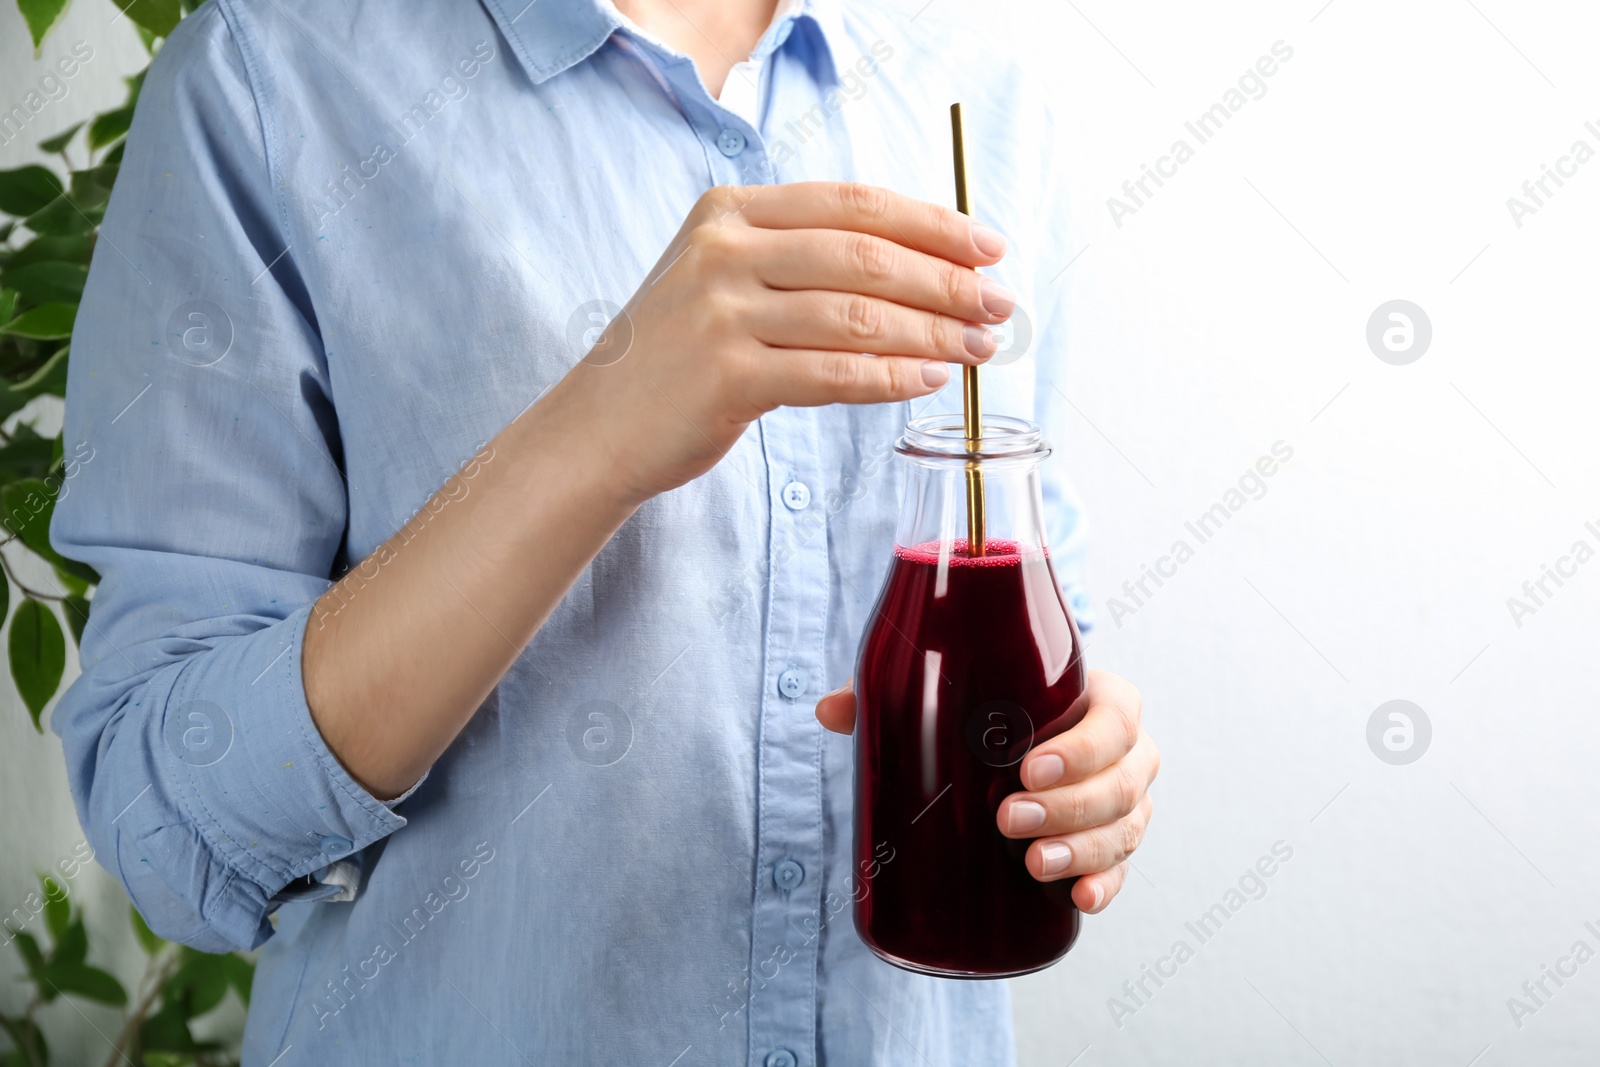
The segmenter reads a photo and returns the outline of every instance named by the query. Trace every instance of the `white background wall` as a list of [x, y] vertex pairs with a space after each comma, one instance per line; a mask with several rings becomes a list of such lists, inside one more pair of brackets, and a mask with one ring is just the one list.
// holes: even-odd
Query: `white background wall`
[[[1600, 149], [1585, 120], [1600, 120], [1593, 5], [1472, 0], [1120, 5], [1095, 0], [1043, 17], [1074, 125], [1076, 232], [1060, 254], [1079, 307], [1069, 396], [1081, 411], [1059, 454], [1078, 479], [1095, 522], [1090, 578], [1102, 624], [1089, 645], [1090, 662], [1136, 679], [1165, 758], [1154, 825], [1125, 894], [1058, 967], [1015, 985], [1025, 1064], [1104, 1064], [1436, 1064], [1448, 1067], [1594, 1063], [1600, 1031], [1600, 963], [1590, 962], [1518, 1029], [1505, 1002], [1581, 939], [1600, 952], [1595, 840], [1600, 561], [1589, 563], [1518, 629], [1505, 602], [1573, 545], [1599, 517], [1594, 319], [1600, 160], [1590, 162], [1518, 229], [1505, 201], [1581, 138]], [[1135, 215], [1115, 227], [1104, 204], [1281, 38], [1295, 57]], [[1109, 623], [1106, 599], [1157, 558], [1278, 439], [1294, 447], [1294, 459], [1120, 629]], [[1396, 297], [1420, 304], [1433, 323], [1431, 348], [1407, 367], [1381, 363], [1364, 340], [1369, 314]], [[1367, 747], [1370, 714], [1389, 699], [1413, 700], [1432, 721], [1432, 744], [1416, 763], [1391, 767]], [[1294, 857], [1204, 946], [1186, 929], [1280, 839]], [[1197, 952], [1118, 1029], [1106, 1002], [1182, 938]]]
[[[1590, 4], [1461, 0], [1116, 4], [1083, 2], [998, 6], [1035, 23], [1014, 45], [1051, 69], [1071, 124], [1077, 229], [1055, 253], [1078, 306], [1068, 395], [1079, 412], [1055, 459], [1075, 475], [1096, 525], [1090, 576], [1101, 625], [1088, 644], [1092, 663], [1135, 679], [1165, 758], [1154, 825], [1124, 895], [1058, 967], [1014, 984], [1023, 1065], [1441, 1064], [1450, 1067], [1591, 1062], [1600, 1033], [1600, 961], [1585, 964], [1517, 1026], [1506, 1001], [1581, 940], [1600, 952], [1600, 920], [1595, 717], [1600, 560], [1586, 565], [1518, 628], [1505, 602], [1581, 538], [1600, 550], [1600, 462], [1595, 451], [1598, 158], [1517, 227], [1505, 201], [1582, 138], [1600, 152], [1600, 79], [1591, 56], [1600, 22]], [[54, 738], [33, 736], [20, 706], [0, 684], [0, 906], [21, 901], [28, 863], [47, 867], [79, 841]], [[44, 50], [47, 60], [85, 38], [98, 57], [47, 115], [40, 137], [121, 98], [118, 77], [141, 64], [136, 39], [99, 4], [83, 0]], [[1119, 228], [1105, 203], [1176, 139], [1279, 39], [1295, 51], [1254, 99]], [[1392, 298], [1416, 302], [1432, 321], [1432, 345], [1409, 366], [1382, 363], [1365, 341], [1368, 316]], [[1401, 767], [1382, 762], [1367, 745], [1368, 718], [1390, 699], [1415, 701], [1433, 728], [1424, 756]], [[1280, 439], [1294, 457], [1205, 545], [1184, 530]], [[1204, 945], [1188, 928], [1281, 840], [1294, 854]], [[1117, 627], [1107, 601], [1182, 538], [1196, 554]], [[37, 76], [10, 0], [0, 4], [0, 104], [18, 98]], [[98, 870], [77, 883], [102, 925], [122, 929], [121, 895]], [[1194, 957], [1137, 999], [1122, 990], [1182, 940]], [[103, 1057], [104, 1042], [83, 1030], [83, 1059]], [[960, 0], [932, 0], [939, 16], [961, 15]], [[0, 165], [17, 166], [29, 153], [0, 147]], [[136, 965], [125, 939], [113, 964]], [[1114, 1021], [1109, 998], [1134, 1011]]]

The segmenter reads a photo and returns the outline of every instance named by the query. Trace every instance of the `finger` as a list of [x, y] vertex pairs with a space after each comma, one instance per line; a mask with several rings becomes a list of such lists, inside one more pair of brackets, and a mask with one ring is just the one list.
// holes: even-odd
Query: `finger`
[[1137, 807], [1127, 816], [1111, 824], [1080, 832], [1038, 839], [1030, 846], [1026, 855], [1026, 864], [1031, 874], [1039, 881], [1049, 881], [1106, 871], [1127, 859], [1139, 846], [1147, 829], [1153, 807], [1151, 799], [1147, 794]]
[[996, 230], [944, 206], [918, 200], [878, 187], [858, 183], [810, 182], [763, 186], [757, 195], [747, 195], [738, 213], [748, 225], [772, 229], [838, 229], [870, 234], [969, 267], [996, 263], [1004, 254], [1006, 241]]
[[942, 361], [900, 356], [875, 356], [845, 351], [826, 351], [769, 347], [756, 356], [762, 365], [751, 400], [766, 410], [779, 406], [818, 406], [836, 403], [863, 404], [893, 402], [925, 396], [937, 390], [949, 380], [950, 366]]
[[994, 333], [986, 327], [868, 296], [821, 290], [793, 292], [770, 291], [752, 303], [749, 312], [750, 330], [758, 340], [773, 346], [927, 357], [965, 364], [980, 364], [992, 356], [998, 342]]
[[1128, 865], [1124, 862], [1106, 871], [1080, 878], [1071, 893], [1073, 901], [1085, 914], [1096, 914], [1104, 910], [1118, 894], [1125, 883]]
[[824, 289], [875, 296], [906, 306], [936, 312], [972, 322], [997, 324], [1010, 316], [1015, 309], [1015, 294], [1007, 287], [968, 268], [873, 235], [835, 230], [798, 229], [772, 232], [750, 245], [751, 264], [758, 279], [771, 288], [786, 290]]
[[1112, 823], [1129, 814], [1142, 800], [1159, 766], [1159, 758], [1154, 745], [1144, 734], [1141, 740], [1123, 759], [1083, 781], [1040, 791], [1013, 794], [1003, 801], [996, 815], [998, 827], [1007, 837], [1022, 838], [1077, 832]]
[[831, 731], [847, 735], [852, 733], [856, 717], [856, 700], [853, 688], [853, 680], [848, 680], [842, 687], [823, 696], [819, 701], [816, 708], [816, 717], [823, 726]]
[[1087, 703], [1088, 709], [1081, 720], [1069, 730], [1036, 746], [1025, 759], [1021, 771], [1024, 784], [1035, 790], [1082, 780], [1113, 764], [1133, 749], [1141, 735], [1142, 698], [1138, 690], [1124, 679], [1104, 671], [1092, 670], [1087, 673], [1087, 685], [1076, 703]]

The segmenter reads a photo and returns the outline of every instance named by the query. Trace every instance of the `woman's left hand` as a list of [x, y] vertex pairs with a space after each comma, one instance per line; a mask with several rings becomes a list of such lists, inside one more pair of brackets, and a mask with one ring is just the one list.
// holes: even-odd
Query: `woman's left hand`
[[[1088, 706], [1076, 726], [1032, 748], [1021, 764], [1021, 778], [1030, 791], [1013, 794], [1000, 803], [996, 818], [999, 829], [1007, 838], [1034, 839], [1025, 856], [1030, 874], [1043, 882], [1078, 877], [1072, 892], [1074, 903], [1086, 913], [1103, 911], [1125, 883], [1128, 858], [1142, 841], [1153, 807], [1147, 790], [1159, 771], [1160, 754], [1141, 724], [1142, 699], [1138, 690], [1123, 678], [1092, 669], [1077, 704]], [[852, 686], [848, 685], [823, 697], [816, 709], [817, 718], [827, 729], [850, 734], [855, 724], [856, 702]]]

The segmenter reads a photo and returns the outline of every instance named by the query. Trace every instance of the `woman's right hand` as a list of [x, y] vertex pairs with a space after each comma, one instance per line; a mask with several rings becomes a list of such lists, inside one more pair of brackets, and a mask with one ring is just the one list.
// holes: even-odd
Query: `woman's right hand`
[[586, 359], [557, 386], [559, 407], [582, 416], [610, 457], [625, 501], [634, 505], [707, 472], [752, 422], [778, 406], [893, 402], [930, 394], [948, 381], [950, 364], [981, 364], [997, 347], [990, 326], [1007, 320], [1016, 305], [1011, 291], [971, 269], [999, 261], [1006, 248], [1001, 234], [950, 209], [860, 184], [819, 182], [712, 189], [700, 198], [662, 258]]
[[586, 359], [495, 437], [471, 467], [449, 480], [429, 504], [424, 525], [397, 533], [319, 600], [305, 639], [302, 674], [313, 719], [335, 755], [376, 796], [393, 798], [411, 786], [443, 752], [602, 546], [642, 502], [710, 470], [751, 422], [780, 405], [886, 402], [926, 395], [948, 380], [948, 363], [979, 363], [994, 350], [984, 326], [1006, 320], [1015, 305], [1013, 296], [970, 268], [997, 262], [1005, 247], [999, 235], [952, 211], [870, 187], [819, 183], [715, 189], [703, 196], [651, 275]]

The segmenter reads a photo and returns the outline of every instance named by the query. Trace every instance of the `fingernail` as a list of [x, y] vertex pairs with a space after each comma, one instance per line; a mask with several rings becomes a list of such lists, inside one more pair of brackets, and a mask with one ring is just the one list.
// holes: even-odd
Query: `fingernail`
[[993, 332], [984, 327], [972, 324], [966, 324], [963, 328], [963, 340], [965, 347], [969, 353], [976, 357], [984, 358], [989, 356], [996, 346]]
[[985, 255], [991, 257], [997, 257], [1004, 253], [1006, 246], [1005, 238], [995, 229], [979, 222], [972, 222], [970, 226], [972, 238], [975, 246]]
[[1004, 285], [988, 277], [983, 277], [981, 283], [981, 304], [990, 315], [997, 319], [1003, 319], [1010, 315], [1016, 306], [1015, 293]]
[[1046, 811], [1040, 804], [1030, 801], [1018, 801], [1011, 804], [1007, 818], [1007, 832], [1013, 834], [1023, 834], [1037, 829], [1043, 826], [1046, 820]]
[[921, 371], [922, 380], [926, 386], [935, 388], [943, 385], [949, 380], [950, 370], [946, 364], [939, 361], [930, 360], [923, 363]]
[[1052, 875], [1060, 873], [1066, 869], [1071, 862], [1072, 854], [1070, 848], [1062, 843], [1054, 842], [1041, 846], [1040, 852], [1042, 872], [1046, 875]]
[[1097, 911], [1103, 906], [1105, 895], [1104, 887], [1098, 882], [1094, 882], [1093, 887], [1094, 898], [1092, 904], [1091, 911]]
[[1047, 788], [1061, 779], [1065, 772], [1064, 761], [1058, 755], [1046, 754], [1031, 761], [1028, 768], [1029, 788], [1035, 790]]

